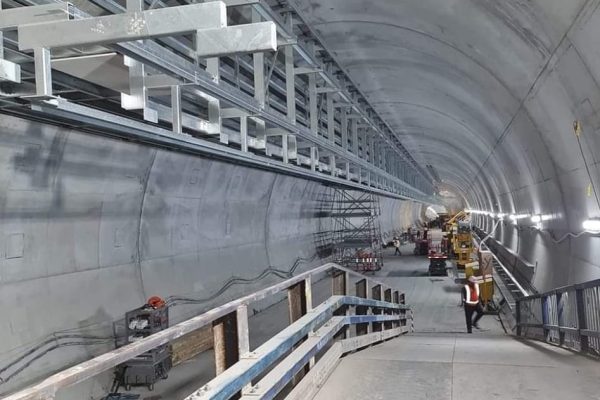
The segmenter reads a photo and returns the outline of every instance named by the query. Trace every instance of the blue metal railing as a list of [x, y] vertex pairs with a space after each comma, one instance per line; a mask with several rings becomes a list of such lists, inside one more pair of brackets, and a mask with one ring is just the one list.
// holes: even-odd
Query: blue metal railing
[[560, 288], [544, 293], [526, 297], [518, 300], [516, 309], [517, 327], [517, 336], [539, 340], [584, 353], [595, 355], [600, 355], [600, 279], [588, 282]]
[[[309, 366], [308, 379], [302, 379], [294, 388], [291, 399], [307, 399], [314, 390], [316, 382], [321, 382], [331, 371], [337, 359], [346, 353], [395, 337], [412, 330], [412, 312], [405, 302], [404, 294], [370, 278], [332, 263], [329, 263], [218, 307], [140, 340], [109, 352], [57, 373], [34, 385], [8, 396], [3, 400], [51, 400], [59, 398], [61, 390], [94, 377], [154, 348], [171, 342], [191, 332], [212, 325], [216, 372], [217, 377], [191, 394], [187, 399], [229, 399], [241, 392], [244, 399], [272, 399]], [[254, 303], [271, 298], [280, 294], [287, 294], [291, 324], [254, 351], [250, 347], [248, 308]], [[312, 281], [331, 279], [331, 297], [313, 307]], [[355, 325], [354, 335], [346, 328]], [[260, 377], [260, 381], [253, 385], [253, 381]]]

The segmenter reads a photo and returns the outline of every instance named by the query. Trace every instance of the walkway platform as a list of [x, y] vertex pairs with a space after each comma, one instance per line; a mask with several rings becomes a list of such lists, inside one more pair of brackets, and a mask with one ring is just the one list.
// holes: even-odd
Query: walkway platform
[[[481, 323], [482, 329], [470, 335], [466, 333], [463, 310], [459, 307], [461, 287], [450, 278], [427, 277], [427, 258], [408, 255], [394, 258], [393, 251], [386, 251], [385, 268], [376, 275], [378, 279], [404, 290], [415, 310], [415, 333], [367, 349], [344, 357], [317, 396], [316, 400], [409, 399], [445, 400], [450, 399], [462, 400], [497, 399], [501, 400], [530, 399], [600, 399], [600, 363], [569, 351], [541, 343], [519, 340], [505, 334], [496, 316], [485, 316]], [[406, 246], [402, 254], [411, 254], [412, 247]]]

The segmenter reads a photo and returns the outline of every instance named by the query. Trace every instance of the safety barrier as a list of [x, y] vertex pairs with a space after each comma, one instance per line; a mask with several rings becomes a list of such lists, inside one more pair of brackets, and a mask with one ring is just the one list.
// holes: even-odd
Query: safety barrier
[[600, 355], [600, 279], [589, 282], [560, 288], [544, 293], [530, 296], [517, 300], [516, 316], [517, 320], [517, 336], [540, 340], [584, 353], [595, 355]]
[[[39, 383], [7, 397], [3, 400], [52, 400], [60, 397], [60, 390], [92, 378], [156, 347], [163, 345], [198, 329], [213, 325], [216, 378], [192, 393], [186, 400], [214, 399], [228, 399], [241, 393], [243, 399], [272, 399], [292, 381], [295, 385], [288, 399], [307, 399], [313, 396], [317, 387], [325, 380], [343, 354], [412, 331], [412, 312], [405, 302], [404, 294], [355, 272], [333, 263], [329, 263], [275, 285], [221, 306], [150, 336], [92, 359], [53, 375]], [[291, 324], [258, 348], [250, 350], [248, 308], [251, 304], [286, 292]], [[331, 279], [332, 296], [313, 308], [313, 282]], [[259, 377], [260, 381], [252, 386], [252, 381]]]

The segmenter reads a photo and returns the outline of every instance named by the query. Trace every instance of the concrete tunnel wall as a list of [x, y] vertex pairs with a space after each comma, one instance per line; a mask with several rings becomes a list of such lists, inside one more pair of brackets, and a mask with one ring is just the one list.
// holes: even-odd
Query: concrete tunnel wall
[[[54, 332], [63, 331], [104, 336], [112, 335], [112, 322], [123, 318], [125, 312], [141, 305], [150, 296], [184, 295], [202, 298], [212, 295], [232, 276], [254, 278], [269, 266], [288, 271], [298, 258], [305, 259], [297, 272], [324, 262], [315, 256], [321, 232], [330, 228], [329, 220], [316, 217], [321, 201], [332, 189], [319, 183], [52, 126], [3, 115], [0, 120], [0, 216], [0, 302], [2, 306], [0, 354], [0, 368], [24, 350]], [[63, 366], [73, 364], [112, 347], [111, 341], [94, 346], [70, 347], [54, 351], [33, 364], [21, 375], [0, 387], [0, 394], [37, 379]], [[382, 197], [382, 232], [394, 232], [419, 218], [421, 205]], [[171, 320], [175, 321], [280, 280], [272, 275], [251, 285], [233, 286], [222, 295], [199, 306], [182, 306], [172, 309]], [[107, 388], [111, 376], [105, 374], [101, 379], [82, 385], [65, 397], [80, 400]]]
[[[358, 0], [293, 0], [307, 22], [381, 115], [401, 136], [403, 143], [422, 165], [431, 164], [438, 173], [444, 187], [450, 188], [473, 208], [497, 213], [549, 215], [553, 218], [544, 222], [539, 230], [522, 221], [518, 228], [505, 221], [494, 236], [534, 267], [533, 284], [540, 292], [564, 285], [600, 278], [600, 238], [588, 234], [554, 243], [568, 233], [581, 233], [583, 220], [600, 216], [600, 175], [598, 157], [600, 146], [600, 3], [596, 0], [456, 0], [450, 1], [430, 0], [412, 1], [380, 0], [369, 2]], [[480, 226], [490, 231], [492, 222], [478, 218]], [[574, 132], [574, 121], [579, 121], [582, 128], [579, 138]]]

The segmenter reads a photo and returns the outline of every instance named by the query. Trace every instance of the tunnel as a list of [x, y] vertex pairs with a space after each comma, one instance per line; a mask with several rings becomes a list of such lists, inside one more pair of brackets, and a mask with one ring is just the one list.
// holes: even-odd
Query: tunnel
[[[505, 380], [524, 377], [519, 390], [500, 390], [490, 383], [481, 384], [488, 396], [507, 399], [531, 396], [590, 398], [597, 389], [598, 323], [600, 264], [600, 170], [596, 159], [600, 146], [600, 0], [372, 0], [76, 0], [3, 0], [0, 6], [0, 301], [0, 397], [7, 398], [74, 366], [120, 349], [128, 313], [157, 296], [167, 301], [169, 324], [175, 327], [268, 288], [279, 287], [248, 307], [253, 349], [295, 323], [292, 289], [282, 283], [305, 277], [312, 286], [311, 302], [326, 301], [331, 277], [334, 295], [345, 295], [348, 321], [370, 307], [390, 307], [380, 315], [403, 315], [400, 325], [388, 326], [408, 334], [345, 357], [318, 393], [288, 397], [301, 399], [400, 398], [469, 399], [468, 365], [487, 365], [469, 351], [486, 354], [495, 383], [513, 388]], [[484, 331], [469, 343], [458, 303], [466, 275], [454, 268], [455, 279], [426, 277], [428, 260], [413, 258], [413, 248], [402, 242], [400, 258], [390, 248], [399, 237], [423, 232], [439, 215], [465, 214], [478, 249], [493, 253], [498, 292], [516, 290], [520, 297], [498, 299], [500, 311], [483, 319]], [[340, 231], [338, 214], [350, 207], [369, 207], [363, 216], [376, 231], [377, 252], [351, 258], [377, 259], [384, 267], [361, 278], [348, 272], [340, 293], [334, 272], [321, 276], [311, 272], [337, 261], [335, 243]], [[117, 399], [191, 399], [193, 388], [214, 388], [211, 355], [196, 349], [194, 356], [153, 389]], [[75, 379], [66, 390], [13, 399], [107, 400], [114, 380], [112, 369], [105, 368], [83, 382]], [[378, 298], [364, 293], [370, 301], [391, 302], [395, 287], [407, 308], [357, 301], [361, 279], [383, 282]], [[287, 385], [303, 387], [315, 366], [315, 355]], [[355, 335], [361, 332], [385, 331], [388, 323], [356, 322]], [[373, 357], [387, 373], [370, 375]], [[584, 371], [573, 378], [560, 373], [566, 367]], [[525, 339], [527, 328], [539, 330], [535, 342]], [[557, 387], [536, 385], [543, 379], [556, 380]], [[309, 316], [311, 306], [302, 306], [297, 313]], [[548, 375], [535, 375], [534, 368], [548, 368]], [[526, 309], [541, 320], [525, 320]], [[502, 368], [515, 364], [510, 374]]]

